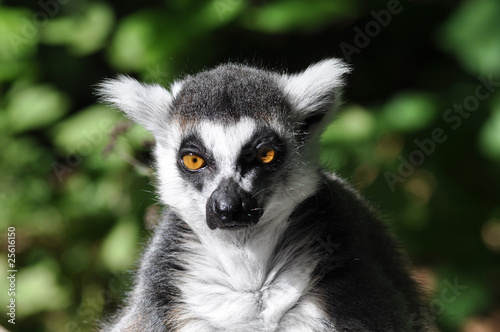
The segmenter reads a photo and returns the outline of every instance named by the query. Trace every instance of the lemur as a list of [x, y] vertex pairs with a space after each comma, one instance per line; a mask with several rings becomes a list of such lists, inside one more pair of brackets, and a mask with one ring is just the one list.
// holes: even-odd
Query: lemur
[[225, 64], [175, 82], [167, 89], [157, 84], [144, 84], [124, 75], [99, 84], [98, 93], [104, 102], [122, 110], [128, 117], [152, 132], [156, 142], [154, 150], [159, 199], [167, 207], [140, 261], [134, 287], [121, 311], [102, 327], [102, 331], [180, 331], [184, 332], [241, 331], [321, 332], [376, 331], [391, 332], [426, 331], [425, 322], [416, 318], [421, 307], [418, 286], [409, 276], [406, 259], [397, 242], [371, 206], [341, 178], [322, 169], [318, 160], [319, 137], [340, 104], [342, 87], [349, 67], [339, 59], [326, 59], [297, 74], [278, 73], [239, 64]]

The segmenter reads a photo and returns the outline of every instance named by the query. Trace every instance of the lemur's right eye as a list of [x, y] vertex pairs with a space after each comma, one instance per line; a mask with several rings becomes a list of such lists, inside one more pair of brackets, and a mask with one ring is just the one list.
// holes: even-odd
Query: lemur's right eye
[[267, 164], [271, 162], [275, 159], [276, 153], [276, 152], [273, 148], [265, 146], [265, 147], [260, 148], [257, 152], [257, 155], [259, 159], [259, 161], [263, 163], [263, 164]]
[[192, 153], [188, 153], [182, 157], [182, 162], [185, 167], [189, 170], [195, 171], [200, 169], [204, 167], [206, 164], [205, 160], [201, 157]]

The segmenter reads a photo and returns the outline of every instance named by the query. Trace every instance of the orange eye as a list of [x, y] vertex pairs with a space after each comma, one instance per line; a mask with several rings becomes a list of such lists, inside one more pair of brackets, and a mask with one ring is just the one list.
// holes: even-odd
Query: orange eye
[[187, 169], [192, 170], [198, 170], [205, 166], [205, 160], [199, 156], [191, 153], [188, 154], [183, 156], [182, 159], [184, 165]]
[[263, 147], [265, 148], [261, 148], [257, 153], [259, 159], [262, 163], [267, 164], [271, 162], [275, 159], [276, 153], [277, 152], [273, 149], [268, 147]]

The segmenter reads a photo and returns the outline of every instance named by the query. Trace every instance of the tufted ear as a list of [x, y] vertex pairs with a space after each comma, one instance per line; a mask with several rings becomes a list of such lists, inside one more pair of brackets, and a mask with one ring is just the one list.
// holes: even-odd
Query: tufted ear
[[328, 112], [332, 111], [340, 102], [341, 89], [344, 85], [343, 77], [350, 71], [349, 66], [339, 59], [327, 59], [309, 66], [306, 70], [300, 73], [291, 75], [283, 75], [280, 79], [285, 96], [292, 107], [292, 120], [295, 122], [301, 122], [306, 128], [321, 121]]
[[121, 75], [114, 79], [107, 80], [99, 84], [97, 88], [97, 93], [101, 98], [102, 101], [122, 110], [130, 119], [139, 124], [154, 134], [159, 132], [164, 122], [168, 120], [173, 100], [173, 95], [168, 90], [161, 86], [156, 84], [151, 85], [141, 83], [130, 77]]

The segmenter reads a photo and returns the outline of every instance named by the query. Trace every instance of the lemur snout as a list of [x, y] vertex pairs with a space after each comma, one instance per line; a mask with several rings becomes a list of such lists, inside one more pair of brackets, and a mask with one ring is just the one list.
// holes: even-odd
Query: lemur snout
[[251, 193], [245, 191], [232, 179], [224, 179], [214, 191], [211, 195], [207, 202], [206, 213], [207, 224], [210, 229], [223, 228], [235, 228], [246, 227], [257, 223], [262, 214], [262, 210], [258, 206], [257, 201], [252, 197]]

